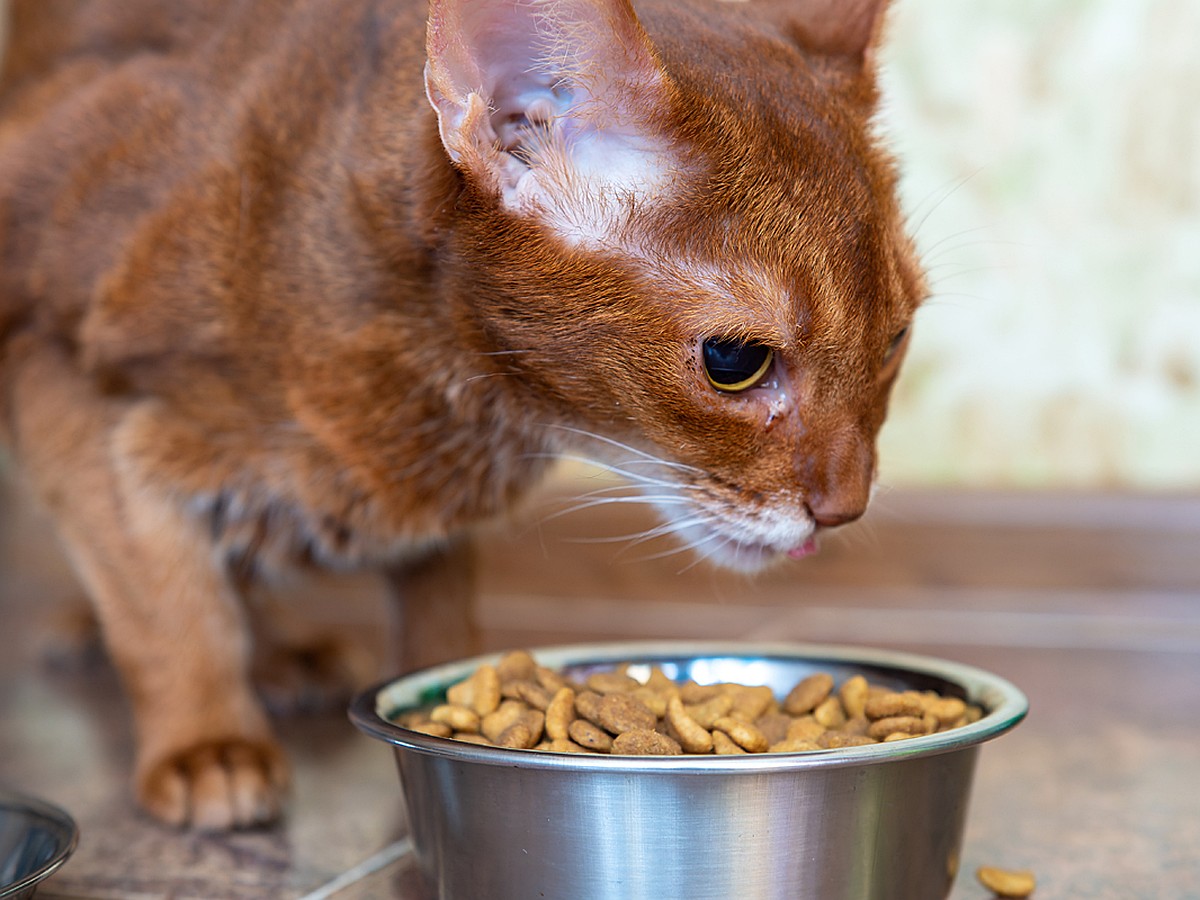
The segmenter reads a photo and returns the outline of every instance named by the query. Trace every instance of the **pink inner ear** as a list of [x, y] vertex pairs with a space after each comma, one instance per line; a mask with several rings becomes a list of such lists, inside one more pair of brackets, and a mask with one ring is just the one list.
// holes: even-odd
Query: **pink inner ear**
[[444, 106], [457, 107], [459, 119], [464, 116], [470, 94], [482, 95], [491, 111], [491, 124], [503, 148], [510, 149], [517, 144], [516, 132], [528, 124], [545, 123], [556, 117], [585, 115], [594, 121], [623, 121], [650, 97], [629, 95], [661, 80], [653, 51], [628, 2], [618, 0], [568, 0], [525, 2], [512, 0], [433, 0], [427, 39], [429, 90], [440, 116], [457, 117]]
[[[626, 0], [432, 0], [427, 44], [426, 91], [437, 113], [442, 141], [453, 162], [492, 190], [509, 209], [556, 214], [571, 234], [593, 233], [599, 220], [610, 221], [616, 197], [644, 192], [650, 183], [661, 183], [666, 160], [662, 137], [647, 128], [648, 113], [664, 101], [666, 83], [654, 50]], [[592, 196], [593, 200], [567, 196], [571, 191]], [[610, 199], [593, 202], [603, 193]]]

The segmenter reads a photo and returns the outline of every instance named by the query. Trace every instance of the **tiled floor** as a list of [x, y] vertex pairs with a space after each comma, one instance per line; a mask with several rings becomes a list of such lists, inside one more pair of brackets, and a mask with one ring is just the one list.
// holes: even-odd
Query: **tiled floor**
[[[986, 897], [971, 875], [980, 863], [1032, 868], [1041, 879], [1037, 897], [1200, 898], [1200, 600], [1200, 497], [1030, 496], [917, 492], [881, 495], [867, 521], [828, 541], [821, 555], [754, 580], [695, 566], [663, 544], [589, 541], [637, 532], [650, 523], [635, 509], [617, 504], [555, 517], [553, 496], [484, 547], [482, 613], [486, 648], [620, 637], [721, 637], [861, 643], [925, 652], [982, 666], [1017, 682], [1032, 701], [1028, 721], [982, 752], [955, 900]], [[267, 831], [206, 838], [159, 828], [133, 811], [124, 782], [132, 754], [125, 707], [108, 668], [50, 669], [38, 663], [42, 620], [74, 587], [43, 532], [10, 497], [0, 507], [0, 781], [62, 804], [77, 817], [83, 835], [76, 855], [38, 894], [43, 898], [166, 897], [417, 898], [421, 895], [407, 842], [394, 769], [387, 749], [355, 732], [341, 713], [283, 721], [280, 726], [295, 765], [295, 788], [286, 825]], [[339, 615], [366, 631], [381, 605], [374, 584], [361, 581], [336, 588]], [[336, 590], [321, 584], [307, 596]]]

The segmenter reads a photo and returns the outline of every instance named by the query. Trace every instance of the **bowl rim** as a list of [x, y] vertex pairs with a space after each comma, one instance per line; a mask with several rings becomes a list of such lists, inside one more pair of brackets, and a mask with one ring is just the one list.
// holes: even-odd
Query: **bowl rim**
[[39, 819], [58, 835], [58, 845], [53, 856], [38, 869], [23, 876], [15, 881], [0, 885], [0, 898], [20, 896], [24, 892], [33, 888], [63, 865], [76, 849], [79, 838], [79, 829], [74, 819], [63, 809], [47, 801], [0, 787], [0, 809], [12, 810], [30, 819]]
[[970, 665], [902, 651], [837, 644], [725, 641], [646, 640], [566, 644], [527, 648], [540, 664], [552, 667], [689, 658], [797, 659], [900, 670], [944, 680], [962, 688], [970, 701], [985, 704], [988, 712], [976, 722], [947, 731], [885, 744], [812, 751], [737, 755], [639, 756], [568, 753], [490, 747], [415, 732], [387, 720], [380, 708], [398, 709], [417, 704], [389, 702], [403, 695], [416, 699], [466, 677], [483, 664], [494, 664], [505, 652], [490, 653], [425, 668], [377, 684], [358, 694], [347, 711], [352, 722], [364, 733], [399, 748], [467, 763], [537, 769], [704, 774], [756, 773], [878, 764], [963, 750], [999, 736], [1018, 725], [1028, 712], [1028, 698], [1014, 685], [1002, 677]]

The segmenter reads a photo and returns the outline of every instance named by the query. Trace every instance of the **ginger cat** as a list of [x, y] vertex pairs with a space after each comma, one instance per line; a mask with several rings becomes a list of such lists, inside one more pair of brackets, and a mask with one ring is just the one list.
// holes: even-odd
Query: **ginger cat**
[[252, 655], [243, 588], [295, 565], [387, 570], [402, 602], [409, 665], [470, 651], [470, 528], [507, 510], [563, 451], [599, 459], [644, 484], [681, 537], [718, 563], [748, 569], [814, 550], [814, 534], [863, 513], [875, 473], [875, 442], [924, 283], [894, 195], [895, 167], [872, 133], [876, 54], [886, 0], [637, 0], [526, 0], [254, 0], [13, 0], [11, 42], [0, 85], [0, 424], [13, 460], [54, 519], [130, 695], [137, 730], [136, 797], [162, 821], [217, 829], [258, 824], [278, 815], [288, 767], [249, 678]]

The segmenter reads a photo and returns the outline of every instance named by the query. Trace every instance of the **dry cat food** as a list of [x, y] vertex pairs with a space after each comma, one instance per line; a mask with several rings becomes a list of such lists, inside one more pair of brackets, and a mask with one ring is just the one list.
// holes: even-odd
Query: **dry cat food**
[[1034, 875], [1030, 872], [1025, 870], [1014, 871], [987, 866], [980, 866], [976, 874], [979, 882], [996, 896], [1008, 900], [1022, 900], [1031, 896], [1035, 890], [1036, 882]]
[[396, 724], [422, 733], [501, 747], [562, 752], [643, 755], [722, 754], [812, 751], [889, 742], [944, 731], [979, 720], [981, 707], [931, 691], [897, 690], [869, 683], [863, 675], [853, 675], [838, 685], [829, 673], [817, 673], [800, 680], [781, 701], [769, 687], [728, 683], [702, 685], [692, 681], [677, 683], [655, 666], [644, 683], [629, 675], [629, 664], [590, 674], [581, 682], [539, 664], [526, 650], [508, 652], [496, 665], [483, 665], [466, 679], [448, 688], [445, 704], [397, 715]]

